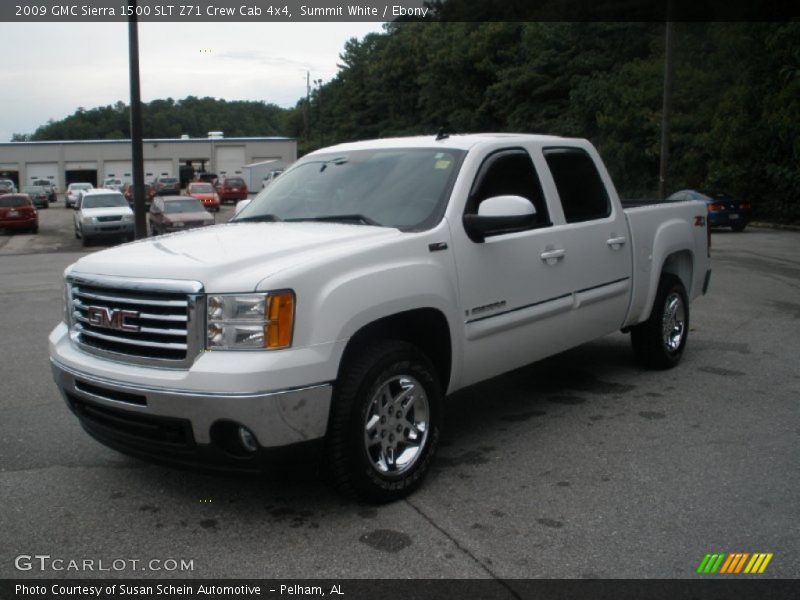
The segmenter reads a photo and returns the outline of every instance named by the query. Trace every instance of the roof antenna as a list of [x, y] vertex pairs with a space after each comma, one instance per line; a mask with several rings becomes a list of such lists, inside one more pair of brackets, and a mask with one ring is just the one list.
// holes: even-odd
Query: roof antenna
[[449, 133], [446, 133], [445, 128], [441, 127], [439, 130], [435, 139], [436, 141], [440, 141], [440, 140], [449, 138]]

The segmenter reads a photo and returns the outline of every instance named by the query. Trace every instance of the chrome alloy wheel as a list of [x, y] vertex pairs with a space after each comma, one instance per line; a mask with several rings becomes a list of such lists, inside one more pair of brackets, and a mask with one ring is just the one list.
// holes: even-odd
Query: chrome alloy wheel
[[679, 349], [684, 338], [686, 323], [684, 301], [680, 294], [676, 293], [671, 293], [666, 300], [662, 317], [662, 331], [663, 341], [665, 346], [669, 352], [674, 352]]
[[428, 399], [424, 389], [417, 379], [408, 375], [399, 375], [391, 378], [380, 386], [369, 402], [364, 421], [364, 441], [366, 453], [373, 468], [381, 474], [390, 475], [399, 475], [409, 470], [420, 457], [427, 441], [429, 430], [430, 411]]

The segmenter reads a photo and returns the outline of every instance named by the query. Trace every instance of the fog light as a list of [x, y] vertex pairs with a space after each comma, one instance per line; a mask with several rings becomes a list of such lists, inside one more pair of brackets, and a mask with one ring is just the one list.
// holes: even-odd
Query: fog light
[[251, 453], [256, 452], [258, 448], [258, 444], [255, 437], [251, 431], [243, 426], [238, 427], [238, 434], [240, 442], [244, 449]]

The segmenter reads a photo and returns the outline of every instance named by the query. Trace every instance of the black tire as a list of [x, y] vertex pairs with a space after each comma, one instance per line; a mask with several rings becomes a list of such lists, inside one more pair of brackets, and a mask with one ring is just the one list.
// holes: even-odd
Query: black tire
[[38, 224], [31, 227], [31, 233], [34, 234], [38, 234], [39, 229]]
[[90, 241], [86, 236], [82, 234], [81, 237], [82, 246], [84, 247], [88, 247], [90, 245]]
[[731, 227], [732, 231], [737, 232], [743, 232], [745, 229], [747, 224], [746, 223], [744, 224], [740, 224], [732, 225]]
[[[670, 369], [680, 362], [689, 335], [689, 303], [685, 288], [679, 278], [671, 274], [662, 274], [651, 314], [647, 321], [631, 328], [631, 340], [635, 356], [643, 366], [653, 369]], [[668, 339], [664, 328], [673, 316], [672, 328]], [[674, 306], [675, 312], [671, 311]]]
[[[324, 462], [325, 472], [332, 485], [343, 494], [373, 503], [386, 503], [403, 498], [420, 486], [429, 469], [439, 443], [443, 404], [441, 388], [434, 369], [429, 360], [414, 346], [405, 342], [389, 340], [371, 344], [346, 363], [335, 386], [328, 429]], [[385, 396], [378, 393], [385, 388], [392, 397], [396, 389], [399, 393], [395, 398], [399, 404], [385, 402]], [[368, 420], [374, 420], [374, 436], [371, 443], [367, 441]], [[408, 415], [417, 423], [427, 418], [424, 429], [411, 425]], [[412, 453], [404, 466], [396, 459], [406, 457], [406, 450]], [[407, 394], [412, 389], [416, 389], [417, 383], [424, 394]], [[419, 445], [406, 443], [411, 438], [417, 439], [421, 436]], [[383, 417], [379, 416], [376, 410], [383, 402]], [[397, 455], [398, 446], [405, 450]], [[414, 402], [403, 405], [412, 397]], [[386, 450], [384, 444], [395, 447]]]

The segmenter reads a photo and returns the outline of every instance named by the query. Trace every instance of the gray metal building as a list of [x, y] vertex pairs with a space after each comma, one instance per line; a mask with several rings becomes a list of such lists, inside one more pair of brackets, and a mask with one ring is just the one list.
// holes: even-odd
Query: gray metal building
[[[37, 179], [47, 179], [54, 182], [58, 190], [63, 191], [71, 182], [88, 182], [98, 186], [105, 178], [114, 177], [127, 182], [132, 180], [131, 147], [130, 140], [98, 140], [90, 141], [0, 142], [0, 178], [8, 178], [23, 186]], [[297, 159], [297, 143], [295, 139], [282, 137], [249, 137], [225, 138], [218, 132], [210, 132], [208, 138], [156, 139], [143, 140], [145, 182], [150, 182], [160, 176], [180, 176], [184, 182], [189, 180], [193, 172], [206, 171], [229, 176], [243, 174], [244, 165], [269, 160], [279, 160], [289, 164]]]

